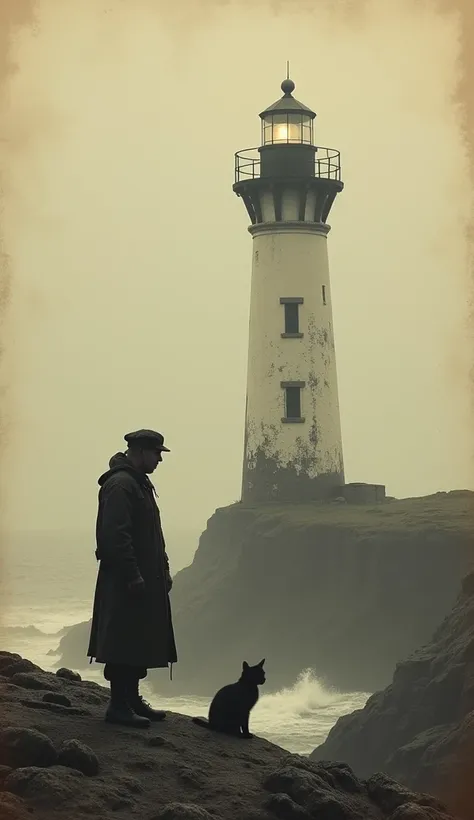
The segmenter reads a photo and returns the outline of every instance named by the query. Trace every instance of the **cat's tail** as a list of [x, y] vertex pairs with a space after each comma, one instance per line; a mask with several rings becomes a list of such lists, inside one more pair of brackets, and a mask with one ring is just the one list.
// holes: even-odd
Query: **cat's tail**
[[192, 722], [199, 726], [207, 729], [211, 729], [211, 727], [208, 720], [204, 718], [198, 717], [192, 717]]

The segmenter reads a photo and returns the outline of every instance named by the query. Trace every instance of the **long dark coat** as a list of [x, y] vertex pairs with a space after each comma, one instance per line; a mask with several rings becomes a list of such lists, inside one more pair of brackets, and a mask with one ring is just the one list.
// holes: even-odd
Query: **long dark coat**
[[[147, 669], [165, 667], [177, 660], [167, 583], [169, 569], [159, 512], [154, 495], [154, 488], [147, 476], [134, 469], [124, 454], [119, 453], [110, 460], [111, 469], [99, 479], [100, 490], [96, 532], [97, 547], [96, 556], [100, 562], [95, 595], [88, 656], [100, 663], [123, 664]], [[127, 585], [141, 575], [145, 583], [144, 595], [138, 597], [130, 593]]]

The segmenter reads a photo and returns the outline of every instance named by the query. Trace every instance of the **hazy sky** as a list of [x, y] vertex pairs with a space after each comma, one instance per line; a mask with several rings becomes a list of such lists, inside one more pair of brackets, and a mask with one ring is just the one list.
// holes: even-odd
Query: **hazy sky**
[[346, 479], [386, 483], [388, 494], [403, 496], [474, 486], [472, 405], [468, 377], [472, 354], [467, 335], [470, 292], [466, 228], [471, 200], [467, 156], [454, 97], [459, 75], [459, 19], [437, 13], [435, 2], [368, 1], [364, 16], [349, 16], [315, 0], [272, 11], [269, 6], [192, 4], [199, 17], [180, 4], [173, 13], [152, 0], [38, 0], [36, 25], [19, 29], [11, 47], [18, 67], [5, 88], [0, 164], [3, 177], [3, 235], [13, 274], [13, 301], [5, 339], [12, 423], [4, 472], [9, 525], [24, 528], [85, 528], [94, 524], [98, 477], [127, 431], [147, 425], [162, 430], [172, 451], [155, 477], [168, 527], [202, 528], [214, 509], [239, 498], [243, 439], [251, 252], [245, 208], [232, 192], [234, 151], [260, 143], [258, 112], [278, 98], [288, 58], [297, 98], [317, 111], [316, 142], [341, 149], [345, 187], [331, 213], [330, 258]]

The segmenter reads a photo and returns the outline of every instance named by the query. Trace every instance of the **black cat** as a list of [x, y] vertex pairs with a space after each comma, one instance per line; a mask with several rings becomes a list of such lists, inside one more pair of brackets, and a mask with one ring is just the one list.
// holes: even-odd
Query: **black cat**
[[249, 731], [249, 720], [250, 712], [257, 702], [259, 697], [258, 686], [264, 684], [266, 679], [263, 667], [266, 659], [263, 659], [260, 663], [254, 666], [250, 666], [244, 661], [240, 679], [235, 683], [225, 686], [218, 691], [211, 702], [208, 721], [202, 718], [193, 718], [193, 722], [211, 730], [243, 738], [252, 738], [253, 736]]

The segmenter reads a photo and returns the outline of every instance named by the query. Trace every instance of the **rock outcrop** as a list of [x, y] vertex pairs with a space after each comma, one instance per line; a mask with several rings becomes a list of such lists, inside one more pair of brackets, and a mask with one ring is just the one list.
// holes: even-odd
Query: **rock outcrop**
[[[0, 652], [0, 817], [4, 820], [61, 820], [82, 820], [87, 816], [102, 819], [135, 816], [149, 820], [359, 820], [448, 820], [445, 806], [432, 796], [417, 794], [378, 774], [366, 781], [358, 779], [347, 764], [309, 761], [260, 739], [246, 741], [209, 733], [182, 716], [173, 713], [155, 729], [140, 731], [106, 725], [102, 717], [109, 694], [103, 687], [65, 675], [48, 674], [17, 656]], [[19, 667], [29, 669], [27, 678], [15, 671]]]
[[[343, 691], [373, 692], [389, 683], [396, 663], [429, 639], [436, 626], [451, 608], [471, 559], [474, 492], [452, 492], [421, 498], [393, 501], [373, 507], [343, 504], [288, 505], [254, 509], [238, 504], [217, 511], [209, 521], [191, 566], [177, 573], [171, 595], [179, 658], [170, 687], [165, 672], [149, 677], [162, 692], [211, 696], [218, 686], [234, 678], [236, 665], [245, 659], [266, 657], [271, 671], [268, 690], [291, 686], [303, 669], [312, 668], [321, 680]], [[62, 664], [85, 668], [89, 626], [85, 623], [70, 630], [61, 641]]]
[[474, 571], [463, 580], [461, 593], [452, 611], [434, 634], [432, 641], [396, 667], [392, 683], [388, 688], [373, 695], [363, 709], [339, 719], [325, 742], [311, 754], [312, 760], [335, 759], [346, 761], [360, 777], [368, 777], [375, 771], [381, 770], [412, 788], [430, 791], [447, 800], [458, 813], [466, 815], [466, 807], [474, 804]]

